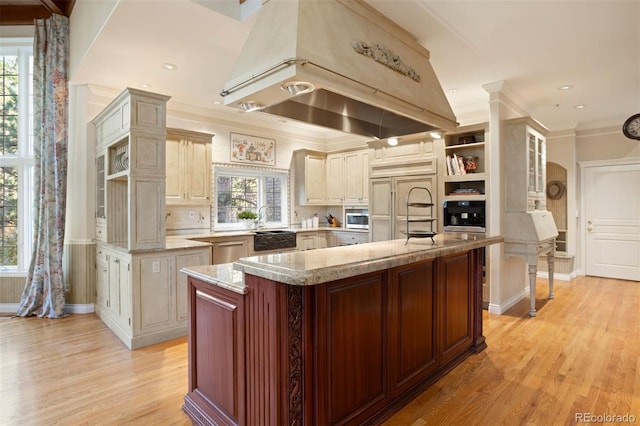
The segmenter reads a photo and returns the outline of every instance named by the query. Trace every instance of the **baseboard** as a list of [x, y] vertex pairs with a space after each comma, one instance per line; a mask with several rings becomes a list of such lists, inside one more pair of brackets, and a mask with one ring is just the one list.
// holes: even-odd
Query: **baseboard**
[[[66, 304], [64, 310], [64, 314], [85, 314], [92, 313], [95, 311], [93, 302], [92, 304]], [[19, 303], [0, 303], [0, 314], [14, 314], [18, 311]]]
[[521, 294], [517, 294], [507, 300], [501, 304], [495, 304], [489, 303], [488, 308], [489, 313], [501, 315], [503, 314], [520, 301], [526, 297], [529, 293], [528, 286]]
[[[559, 273], [554, 272], [554, 280], [569, 281], [573, 280], [577, 276], [575, 272], [575, 271], [569, 274]], [[537, 277], [540, 278], [548, 279], [549, 277], [549, 273], [545, 271], [538, 271], [537, 273]]]

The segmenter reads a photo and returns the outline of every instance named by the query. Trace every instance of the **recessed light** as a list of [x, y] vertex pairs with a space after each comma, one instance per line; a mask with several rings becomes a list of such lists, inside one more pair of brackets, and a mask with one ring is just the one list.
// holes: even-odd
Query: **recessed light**
[[212, 102], [216, 105], [220, 105], [222, 102], [219, 100], [215, 100]]
[[558, 90], [569, 90], [573, 88], [575, 86], [568, 84], [567, 85], [563, 85], [558, 87]]
[[168, 70], [175, 70], [179, 67], [177, 65], [170, 63], [164, 63], [161, 65], [163, 69]]
[[392, 146], [396, 146], [398, 143], [398, 138], [396, 137], [392, 137], [387, 140], [388, 145]]
[[441, 139], [442, 137], [442, 136], [441, 132], [437, 131], [432, 131], [431, 130], [430, 135], [433, 139]]
[[250, 112], [262, 109], [265, 105], [262, 104], [254, 101], [248, 101], [241, 103], [239, 106], [246, 112]]
[[457, 93], [457, 89], [453, 88], [452, 89], [448, 89], [447, 92], [450, 94], [455, 94]]
[[140, 83], [140, 85], [139, 86], [143, 88], [151, 88], [152, 86], [150, 84], [146, 83]]
[[578, 109], [583, 109], [587, 106], [583, 105], [577, 105], [573, 108]]
[[310, 83], [302, 81], [291, 81], [283, 84], [281, 88], [286, 91], [293, 96], [307, 93], [311, 92], [316, 88]]

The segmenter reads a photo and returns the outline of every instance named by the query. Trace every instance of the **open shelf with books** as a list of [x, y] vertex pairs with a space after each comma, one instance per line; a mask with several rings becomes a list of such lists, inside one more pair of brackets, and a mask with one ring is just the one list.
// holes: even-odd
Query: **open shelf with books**
[[445, 150], [444, 185], [444, 199], [459, 199], [463, 197], [470, 200], [480, 200], [486, 198], [486, 186], [487, 176], [485, 168], [485, 142], [487, 123], [477, 125], [462, 127], [456, 133], [445, 135], [444, 146]]

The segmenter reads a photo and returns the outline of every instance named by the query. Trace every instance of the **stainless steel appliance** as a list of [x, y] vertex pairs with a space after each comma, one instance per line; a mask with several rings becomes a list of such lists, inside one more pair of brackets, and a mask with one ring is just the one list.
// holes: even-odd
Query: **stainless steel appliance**
[[486, 217], [486, 202], [483, 200], [448, 200], [443, 203], [444, 231], [463, 232], [486, 232], [486, 227], [485, 221]]
[[349, 209], [345, 211], [345, 227], [353, 229], [369, 229], [369, 216], [368, 209]]

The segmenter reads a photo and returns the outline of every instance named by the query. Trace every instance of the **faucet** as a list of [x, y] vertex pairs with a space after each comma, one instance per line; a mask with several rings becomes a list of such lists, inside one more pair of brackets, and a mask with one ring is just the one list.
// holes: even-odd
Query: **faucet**
[[269, 206], [265, 205], [264, 205], [259, 208], [258, 213], [257, 226], [258, 230], [266, 227], [266, 220], [267, 216], [263, 215], [262, 211], [263, 209], [267, 209], [267, 213], [268, 215]]

